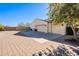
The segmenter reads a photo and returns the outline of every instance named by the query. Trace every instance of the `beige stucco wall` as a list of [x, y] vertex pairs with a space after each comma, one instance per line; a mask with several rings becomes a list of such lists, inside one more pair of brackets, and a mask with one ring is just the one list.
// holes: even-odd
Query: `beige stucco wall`
[[66, 25], [65, 24], [63, 25], [55, 25], [50, 23], [48, 26], [48, 32], [53, 33], [64, 35], [65, 35], [66, 31]]
[[51, 33], [52, 33], [52, 24], [50, 23], [48, 23], [47, 28], [48, 28], [48, 32]]

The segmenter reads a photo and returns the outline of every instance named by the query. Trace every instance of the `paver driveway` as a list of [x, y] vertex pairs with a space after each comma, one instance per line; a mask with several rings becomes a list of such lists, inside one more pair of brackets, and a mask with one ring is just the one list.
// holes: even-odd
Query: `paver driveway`
[[[2, 31], [2, 32], [0, 32], [0, 56], [31, 56], [33, 53], [38, 53], [39, 51], [47, 51], [47, 49], [46, 48], [50, 48], [51, 49], [50, 45], [54, 46], [54, 47], [57, 47], [60, 43], [54, 42], [54, 41], [46, 40], [46, 39], [43, 39], [46, 38], [45, 36], [42, 40], [41, 38], [33, 38], [37, 36], [37, 34], [33, 34], [32, 32], [30, 32], [31, 34], [28, 33], [28, 32], [27, 33], [28, 33], [28, 35], [32, 35], [33, 34], [33, 35], [36, 35], [36, 36], [33, 36], [33, 37], [31, 36], [29, 37], [29, 36], [21, 36], [21, 35], [15, 35], [16, 33], [19, 33], [19, 31]], [[41, 41], [43, 41], [42, 43], [40, 43]], [[42, 37], [38, 35], [39, 37]], [[24, 32], [23, 32], [24, 33]], [[42, 34], [41, 34], [42, 35]], [[53, 39], [53, 38], [52, 38]], [[40, 41], [40, 42], [39, 41]]]
[[[27, 55], [28, 52], [28, 54], [32, 51], [31, 46], [33, 48], [35, 48], [35, 46], [32, 46], [35, 45], [37, 45], [37, 43], [29, 38], [21, 36], [20, 36], [13, 35], [18, 32], [14, 31], [6, 31], [4, 32], [0, 32], [0, 55]], [[32, 43], [34, 44], [32, 45]], [[31, 50], [29, 50], [30, 48]]]
[[19, 31], [3, 31], [1, 32], [0, 33], [0, 55], [3, 56], [7, 55], [8, 57], [8, 55], [12, 56], [10, 55], [14, 56], [27, 55], [25, 56], [31, 55], [37, 51], [44, 49], [47, 47], [49, 47], [49, 45], [46, 45], [45, 43], [45, 45], [33, 40], [32, 38], [28, 37], [21, 36], [15, 35], [13, 35]]

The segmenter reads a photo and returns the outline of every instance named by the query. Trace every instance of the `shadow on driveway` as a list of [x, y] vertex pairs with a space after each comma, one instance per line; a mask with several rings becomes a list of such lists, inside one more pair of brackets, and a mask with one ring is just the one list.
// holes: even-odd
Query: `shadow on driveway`
[[62, 36], [62, 35], [59, 34], [49, 33], [37, 32], [33, 31], [29, 31], [27, 32], [19, 32], [14, 35], [16, 35], [28, 37], [37, 38], [43, 38], [48, 40], [52, 40]]

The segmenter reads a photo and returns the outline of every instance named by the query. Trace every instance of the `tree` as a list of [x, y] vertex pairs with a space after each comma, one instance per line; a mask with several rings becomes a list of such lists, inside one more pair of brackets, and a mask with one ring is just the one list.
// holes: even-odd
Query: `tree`
[[48, 14], [49, 18], [49, 22], [50, 21], [56, 24], [62, 24], [63, 23], [71, 27], [73, 31], [74, 35], [74, 37], [77, 41], [78, 40], [77, 37], [75, 29], [76, 25], [78, 25], [79, 23], [79, 4], [77, 3], [62, 3], [64, 4], [60, 3], [51, 3], [51, 5], [50, 3], [48, 8], [49, 10]]

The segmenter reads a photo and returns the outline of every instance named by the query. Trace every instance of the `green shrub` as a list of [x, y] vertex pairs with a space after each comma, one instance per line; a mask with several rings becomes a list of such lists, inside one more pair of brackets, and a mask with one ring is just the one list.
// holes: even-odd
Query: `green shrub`
[[0, 31], [3, 31], [4, 29], [4, 27], [1, 23], [0, 25]]
[[71, 27], [66, 27], [66, 35], [73, 35], [73, 29], [72, 31]]

